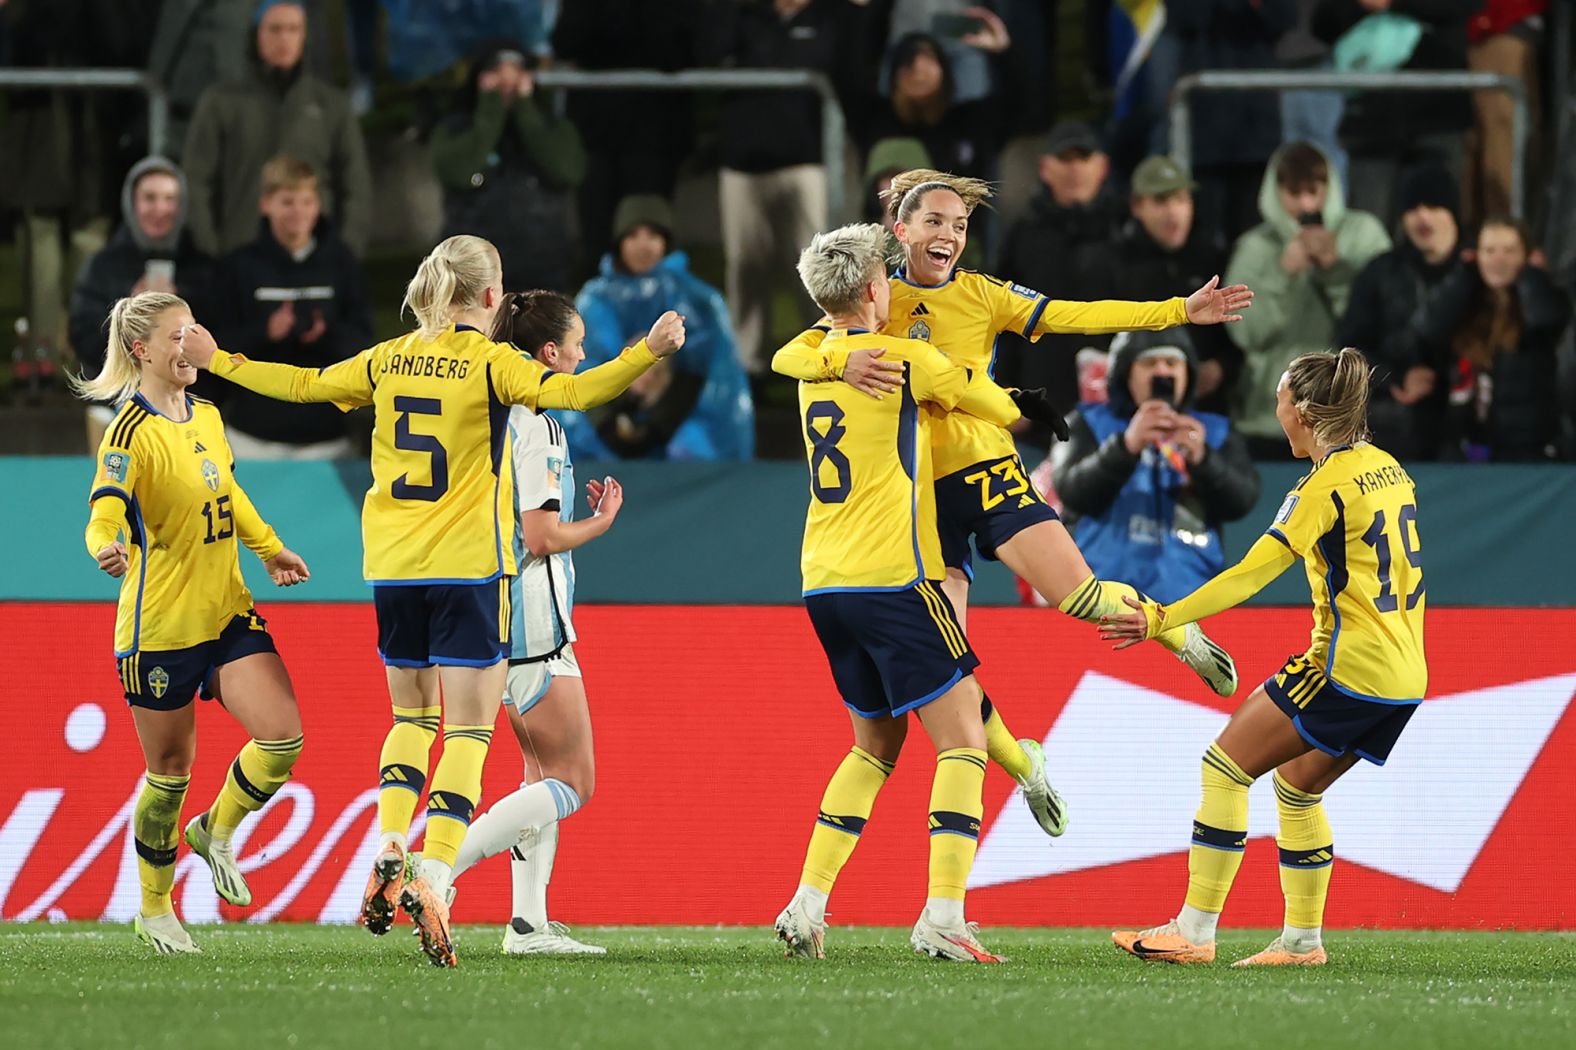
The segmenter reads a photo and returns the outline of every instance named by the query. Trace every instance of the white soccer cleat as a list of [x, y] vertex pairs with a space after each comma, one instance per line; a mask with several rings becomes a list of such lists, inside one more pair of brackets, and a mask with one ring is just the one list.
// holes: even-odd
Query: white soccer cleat
[[251, 904], [253, 897], [248, 885], [240, 871], [230, 841], [216, 841], [209, 832], [207, 826], [207, 814], [203, 813], [194, 818], [185, 828], [184, 841], [209, 867], [215, 889], [221, 898], [233, 905], [244, 907]]
[[978, 941], [979, 924], [971, 922], [963, 923], [955, 927], [943, 927], [931, 921], [923, 911], [912, 932], [911, 944], [916, 952], [942, 960], [990, 964], [1006, 962], [1005, 957], [991, 953]]
[[1067, 807], [1063, 799], [1047, 781], [1045, 758], [1041, 744], [1031, 739], [1022, 739], [1017, 742], [1028, 755], [1032, 764], [1031, 772], [1022, 783], [1025, 800], [1040, 827], [1051, 837], [1059, 837], [1066, 832], [1068, 821]]
[[1186, 641], [1182, 649], [1174, 655], [1191, 669], [1220, 697], [1230, 697], [1236, 692], [1239, 682], [1236, 666], [1232, 657], [1220, 646], [1210, 639], [1198, 623], [1188, 623], [1185, 628]]
[[133, 922], [134, 932], [138, 939], [151, 946], [160, 954], [201, 954], [201, 949], [195, 944], [174, 913], [169, 913], [149, 918], [138, 913]]
[[787, 945], [785, 956], [818, 959], [825, 959], [824, 942], [827, 925], [824, 921], [817, 921], [810, 914], [806, 904], [797, 893], [777, 918], [774, 927], [777, 938]]
[[604, 947], [586, 944], [573, 938], [564, 924], [549, 921], [545, 928], [537, 929], [523, 919], [517, 917], [512, 919], [505, 931], [502, 947], [503, 954], [514, 955], [549, 955], [554, 956], [607, 954]]

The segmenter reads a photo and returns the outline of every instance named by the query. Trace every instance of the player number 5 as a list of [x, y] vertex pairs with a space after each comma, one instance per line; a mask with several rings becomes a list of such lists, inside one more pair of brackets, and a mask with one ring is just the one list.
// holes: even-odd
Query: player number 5
[[449, 485], [447, 451], [435, 436], [415, 433], [411, 430], [411, 415], [442, 416], [442, 405], [440, 399], [405, 396], [395, 396], [392, 407], [400, 414], [396, 420], [394, 446], [400, 450], [427, 453], [431, 456], [429, 475], [430, 483], [425, 485], [409, 482], [409, 471], [393, 481], [389, 492], [394, 498], [435, 502], [445, 494]]

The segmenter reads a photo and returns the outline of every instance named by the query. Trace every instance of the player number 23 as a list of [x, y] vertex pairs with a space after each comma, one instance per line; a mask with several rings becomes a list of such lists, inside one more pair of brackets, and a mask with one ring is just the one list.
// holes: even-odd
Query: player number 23
[[983, 509], [988, 511], [1011, 497], [1020, 496], [1030, 491], [1030, 485], [1014, 459], [1004, 459], [985, 469], [964, 476], [964, 482], [979, 485]]

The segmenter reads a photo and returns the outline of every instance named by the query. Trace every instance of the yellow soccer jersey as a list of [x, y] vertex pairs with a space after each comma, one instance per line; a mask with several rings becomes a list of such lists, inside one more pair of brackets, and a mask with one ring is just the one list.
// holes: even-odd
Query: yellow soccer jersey
[[[1135, 330], [1156, 330], [1186, 323], [1185, 299], [1179, 298], [1158, 302], [1095, 301], [1087, 302], [1053, 300], [1034, 290], [973, 271], [958, 269], [948, 281], [936, 287], [913, 284], [900, 268], [892, 277], [890, 315], [882, 334], [927, 341], [957, 364], [972, 370], [993, 369], [997, 336], [1012, 332], [1034, 340], [1049, 332], [1108, 333]], [[935, 477], [942, 477], [978, 463], [1015, 454], [1013, 437], [1002, 428], [967, 415], [941, 419], [932, 430]], [[773, 369], [797, 379], [818, 379], [840, 374], [847, 357], [833, 357], [820, 351], [820, 336], [813, 330], [798, 337], [774, 358]]]
[[217, 638], [233, 617], [252, 608], [253, 598], [240, 575], [237, 538], [266, 561], [284, 546], [252, 506], [234, 476], [234, 464], [218, 410], [210, 402], [188, 396], [189, 417], [182, 422], [160, 414], [139, 394], [121, 407], [99, 446], [90, 503], [95, 504], [88, 542], [92, 553], [125, 531], [129, 566], [121, 581], [115, 636], [116, 655], [185, 648]]
[[1415, 489], [1405, 470], [1386, 452], [1366, 442], [1332, 451], [1287, 497], [1268, 532], [1304, 560], [1314, 603], [1314, 624], [1308, 658], [1339, 689], [1358, 698], [1412, 702], [1425, 696], [1427, 681], [1423, 628], [1426, 602]]
[[373, 483], [365, 498], [362, 517], [365, 579], [374, 584], [455, 584], [485, 582], [518, 572], [511, 536], [514, 500], [507, 421], [509, 407], [586, 409], [613, 399], [657, 359], [642, 341], [616, 359], [577, 375], [552, 373], [508, 344], [494, 343], [471, 326], [457, 326], [429, 340], [415, 332], [386, 342], [320, 371], [248, 360], [238, 355], [214, 354], [213, 373], [268, 396], [294, 401], [330, 401], [345, 409], [373, 404], [375, 416], [371, 462]]
[[926, 343], [856, 330], [830, 332], [826, 344], [840, 350], [885, 349], [884, 359], [905, 364], [900, 392], [877, 400], [836, 379], [800, 382], [799, 397], [810, 475], [810, 501], [806, 519], [801, 562], [804, 594], [854, 590], [903, 590], [924, 579], [942, 579], [944, 569], [937, 532], [929, 430], [936, 414], [926, 408], [973, 413], [999, 427], [1009, 425], [1020, 416], [1009, 396], [982, 373], [969, 374]]

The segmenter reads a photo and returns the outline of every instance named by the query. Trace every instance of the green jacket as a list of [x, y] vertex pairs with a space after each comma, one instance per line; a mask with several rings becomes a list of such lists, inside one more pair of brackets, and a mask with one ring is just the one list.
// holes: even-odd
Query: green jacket
[[579, 133], [570, 121], [544, 113], [533, 98], [518, 98], [507, 111], [498, 92], [479, 93], [472, 119], [446, 121], [435, 130], [430, 147], [435, 174], [447, 190], [466, 190], [482, 184], [480, 180], [497, 161], [496, 151], [508, 123], [512, 121], [526, 157], [551, 189], [575, 188], [586, 176], [587, 159]]
[[1338, 261], [1326, 271], [1315, 267], [1293, 276], [1282, 269], [1279, 261], [1287, 244], [1298, 234], [1298, 222], [1280, 204], [1274, 172], [1281, 150], [1269, 159], [1259, 193], [1259, 209], [1264, 221], [1241, 236], [1234, 249], [1223, 283], [1245, 283], [1256, 293], [1251, 308], [1243, 312], [1243, 319], [1225, 328], [1244, 353], [1244, 366], [1238, 382], [1233, 418], [1237, 429], [1249, 437], [1274, 438], [1283, 434], [1275, 416], [1276, 393], [1280, 377], [1294, 358], [1306, 352], [1332, 349], [1339, 320], [1346, 311], [1353, 279], [1366, 263], [1392, 246], [1381, 220], [1369, 213], [1347, 209], [1340, 179], [1331, 179], [1323, 212], [1323, 225], [1336, 235]]
[[200, 249], [214, 258], [249, 243], [258, 233], [261, 166], [273, 156], [285, 152], [312, 165], [318, 171], [323, 213], [331, 217], [340, 236], [359, 255], [364, 253], [371, 227], [372, 182], [360, 128], [342, 91], [304, 71], [284, 90], [255, 70], [243, 82], [215, 85], [202, 94], [186, 138], [183, 159], [189, 190], [189, 227]]

